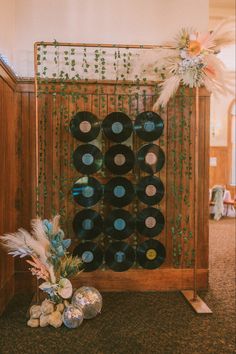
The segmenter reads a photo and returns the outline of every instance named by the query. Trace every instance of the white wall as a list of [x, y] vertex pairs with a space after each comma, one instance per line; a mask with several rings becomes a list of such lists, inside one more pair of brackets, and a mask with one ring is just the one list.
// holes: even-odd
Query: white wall
[[[13, 63], [16, 69], [21, 76], [33, 76], [33, 43], [36, 41], [51, 41], [55, 39], [58, 41], [75, 42], [100, 43], [121, 43], [158, 44], [163, 41], [170, 40], [180, 28], [186, 26], [191, 27], [195, 27], [201, 31], [206, 31], [208, 26], [208, 0], [15, 0], [15, 21], [14, 54]], [[2, 25], [0, 22], [0, 33], [2, 30]]]
[[7, 56], [7, 57], [12, 64], [13, 62], [13, 49], [14, 45], [15, 27], [15, 0], [0, 0], [0, 54]]

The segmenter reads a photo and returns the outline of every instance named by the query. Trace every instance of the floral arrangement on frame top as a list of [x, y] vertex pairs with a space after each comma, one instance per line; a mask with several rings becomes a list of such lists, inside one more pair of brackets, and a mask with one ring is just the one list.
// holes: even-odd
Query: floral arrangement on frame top
[[[165, 49], [155, 49], [151, 55], [159, 70], [162, 70], [165, 80], [160, 84], [161, 88], [160, 95], [154, 105], [153, 109], [158, 110], [160, 106], [166, 106], [169, 100], [176, 92], [180, 84], [191, 88], [205, 86], [208, 91], [216, 95], [229, 93], [234, 95], [234, 74], [228, 71], [222, 61], [217, 55], [223, 47], [230, 45], [235, 44], [235, 18], [230, 18], [220, 23], [213, 31], [205, 33], [200, 33], [193, 29], [182, 29], [177, 35], [174, 41], [167, 43]], [[146, 72], [154, 67], [148, 64]]]

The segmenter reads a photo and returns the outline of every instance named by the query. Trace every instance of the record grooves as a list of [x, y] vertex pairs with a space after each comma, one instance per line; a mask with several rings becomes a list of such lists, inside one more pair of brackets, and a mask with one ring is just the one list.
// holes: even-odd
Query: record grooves
[[82, 112], [77, 112], [73, 117], [70, 122], [70, 131], [73, 137], [74, 137], [78, 140], [84, 142], [88, 142], [94, 140], [98, 135], [100, 131], [100, 123], [96, 116], [93, 113], [85, 111], [80, 111]]
[[163, 168], [165, 161], [165, 156], [163, 151], [158, 145], [154, 144], [146, 144], [140, 148], [137, 154], [137, 161], [141, 169], [145, 172], [146, 172], [150, 174], [154, 174], [158, 172]]
[[152, 205], [156, 204], [160, 202], [164, 195], [164, 186], [160, 178], [153, 176], [147, 176], [142, 178], [139, 182], [137, 186], [137, 195], [140, 200], [144, 203], [148, 205]]
[[73, 256], [77, 256], [83, 260], [83, 270], [86, 272], [94, 271], [95, 270], [102, 264], [103, 258], [103, 253], [101, 249], [96, 243], [88, 241], [89, 242], [81, 243], [75, 248], [73, 252]]
[[133, 217], [128, 211], [121, 209], [113, 209], [109, 214], [107, 218], [105, 219], [104, 224], [104, 229], [105, 233], [115, 239], [120, 240], [124, 239], [128, 237], [134, 232], [135, 226], [135, 221]]
[[72, 190], [72, 194], [75, 201], [76, 202], [80, 205], [84, 206], [85, 207], [89, 207], [97, 203], [101, 198], [103, 193], [103, 189], [101, 185], [94, 177], [89, 177], [85, 176], [80, 178], [74, 183]]
[[75, 216], [73, 220], [73, 229], [75, 234], [79, 239], [90, 240], [95, 238], [102, 232], [103, 228], [103, 222], [102, 218], [95, 210], [89, 209], [85, 209], [80, 211], [75, 215]]
[[105, 260], [108, 267], [114, 271], [119, 272], [125, 271], [129, 269], [133, 264], [135, 260], [135, 252], [133, 248], [125, 242], [119, 241], [120, 242], [115, 242], [110, 244], [105, 253]]
[[122, 144], [118, 144], [113, 146], [105, 153], [105, 159], [104, 159], [106, 167], [113, 173], [119, 175], [125, 174], [131, 170], [133, 168], [135, 159], [133, 151], [127, 146]]
[[83, 174], [91, 174], [96, 172], [101, 168], [103, 161], [103, 156], [101, 152], [95, 145], [89, 144], [85, 144], [78, 146], [74, 152], [73, 153], [73, 163], [78, 172], [82, 173]]
[[114, 206], [118, 207], [122, 207], [129, 204], [132, 200], [134, 196], [134, 188], [131, 182], [125, 178], [123, 177], [114, 177], [105, 185], [104, 190], [104, 195], [105, 201], [106, 201]]
[[143, 268], [150, 269], [155, 269], [159, 267], [164, 261], [166, 256], [166, 253], [165, 248], [162, 243], [154, 239], [149, 239], [138, 246], [137, 251], [137, 259], [139, 263]]
[[165, 224], [165, 220], [163, 215], [160, 210], [157, 209], [152, 207], [149, 207], [142, 210], [138, 213], [136, 221], [136, 225], [138, 232], [142, 235], [149, 237], [154, 237], [160, 234], [163, 229]]
[[133, 127], [132, 122], [128, 116], [125, 113], [121, 112], [113, 112], [106, 116], [107, 117], [103, 120], [102, 125], [103, 131], [106, 137], [111, 140], [115, 142], [121, 142], [127, 140], [130, 136], [133, 130]]
[[162, 119], [157, 113], [151, 111], [147, 111], [141, 113], [137, 115], [134, 125], [134, 129], [136, 133], [142, 140], [150, 142], [153, 141], [157, 140], [161, 135], [163, 131], [164, 127], [164, 123]]

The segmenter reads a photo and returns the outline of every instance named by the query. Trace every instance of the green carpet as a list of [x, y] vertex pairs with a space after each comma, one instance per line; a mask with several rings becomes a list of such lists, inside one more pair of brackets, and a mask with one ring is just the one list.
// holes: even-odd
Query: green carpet
[[3, 315], [0, 319], [0, 354], [7, 354], [61, 354], [153, 354], [206, 354], [210, 353], [225, 354], [235, 354], [235, 220], [229, 219], [223, 219], [218, 222], [210, 221], [210, 284], [209, 291], [199, 293], [213, 311], [213, 315], [196, 315], [179, 292], [167, 293], [103, 293], [104, 306], [102, 314], [95, 319], [85, 321], [79, 329], [71, 330], [64, 327], [57, 329], [49, 327], [32, 329], [26, 326], [25, 314], [30, 303], [30, 296], [17, 295], [12, 301]]

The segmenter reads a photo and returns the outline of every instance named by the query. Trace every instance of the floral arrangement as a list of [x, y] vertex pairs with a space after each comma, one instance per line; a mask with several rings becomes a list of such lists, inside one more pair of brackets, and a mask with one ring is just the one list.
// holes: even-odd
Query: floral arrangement
[[32, 274], [45, 281], [39, 285], [39, 288], [48, 294], [50, 299], [54, 303], [59, 303], [71, 297], [73, 292], [72, 285], [69, 279], [70, 278], [78, 274], [82, 268], [82, 260], [76, 256], [75, 258], [68, 254], [67, 250], [71, 243], [71, 239], [64, 239], [64, 232], [60, 229], [59, 222], [60, 216], [56, 215], [52, 220], [44, 220], [38, 219], [32, 220], [32, 230], [31, 234], [25, 230], [21, 228], [16, 233], [8, 234], [0, 237], [3, 245], [13, 257], [18, 256], [21, 258], [26, 257], [30, 257], [26, 261], [31, 267], [29, 268]]
[[[235, 43], [235, 25], [234, 20], [230, 19], [223, 22], [213, 31], [203, 34], [191, 29], [181, 29], [174, 41], [168, 44], [167, 49], [159, 49], [156, 53], [157, 66], [159, 60], [159, 68], [164, 69], [161, 63], [164, 58], [165, 68], [165, 79], [162, 84], [162, 88], [160, 96], [154, 106], [154, 110], [158, 110], [160, 106], [165, 106], [168, 102], [170, 98], [177, 90], [180, 84], [184, 85], [191, 88], [196, 87], [205, 86], [210, 92], [223, 94], [231, 92], [230, 85], [232, 85], [231, 74], [227, 72], [223, 63], [216, 55], [223, 46], [229, 45]], [[167, 54], [163, 56], [163, 51]]]

